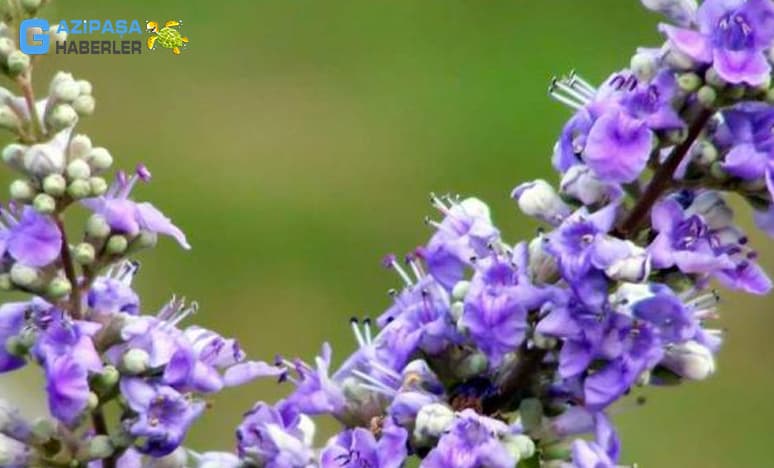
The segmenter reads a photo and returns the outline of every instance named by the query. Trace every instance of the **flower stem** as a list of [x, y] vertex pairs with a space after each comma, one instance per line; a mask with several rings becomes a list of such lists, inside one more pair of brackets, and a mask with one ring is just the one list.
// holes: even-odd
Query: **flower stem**
[[664, 163], [660, 165], [654, 174], [650, 183], [627, 217], [616, 230], [615, 234], [619, 237], [624, 238], [630, 237], [635, 234], [642, 224], [648, 217], [653, 206], [661, 197], [666, 190], [671, 186], [675, 172], [695, 141], [701, 133], [707, 123], [714, 113], [712, 109], [705, 109], [698, 116], [689, 129], [685, 140], [673, 149]]
[[70, 253], [70, 249], [63, 220], [61, 215], [57, 215], [55, 218], [56, 225], [60, 231], [62, 239], [61, 258], [66, 276], [71, 285], [70, 302], [70, 314], [73, 319], [81, 319], [81, 293], [79, 281], [76, 273], [74, 264]]
[[31, 69], [17, 78], [17, 82], [24, 96], [29, 113], [32, 127], [33, 138], [36, 142], [43, 138], [44, 134], [40, 121], [40, 118], [37, 111], [35, 99], [31, 81]]

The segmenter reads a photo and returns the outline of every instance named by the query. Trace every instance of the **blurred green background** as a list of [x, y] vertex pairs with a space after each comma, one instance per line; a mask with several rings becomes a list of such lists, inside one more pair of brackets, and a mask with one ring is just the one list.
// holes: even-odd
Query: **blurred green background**
[[[155, 252], [142, 254], [143, 268], [137, 282], [147, 312], [155, 310], [174, 293], [198, 300], [202, 309], [195, 321], [239, 339], [252, 357], [271, 360], [276, 353], [311, 358], [324, 340], [331, 341], [338, 360], [354, 348], [348, 317], [379, 314], [388, 304], [387, 289], [398, 285], [398, 278], [380, 268], [379, 259], [387, 252], [403, 253], [426, 240], [430, 232], [421, 220], [430, 212], [428, 192], [474, 194], [489, 202], [498, 223], [513, 242], [532, 233], [536, 225], [518, 213], [508, 194], [518, 182], [538, 177], [555, 180], [550, 167], [551, 146], [569, 112], [545, 95], [550, 76], [576, 69], [594, 83], [626, 64], [637, 45], [658, 45], [657, 16], [647, 13], [636, 0], [382, 1], [235, 0], [231, 1], [79, 1], [56, 2], [43, 13], [47, 18], [181, 19], [191, 45], [178, 57], [163, 49], [137, 56], [53, 56], [36, 67], [36, 87], [43, 93], [52, 72], [61, 68], [93, 82], [98, 113], [78, 126], [98, 145], [107, 146], [124, 168], [145, 160], [154, 173], [154, 180], [135, 194], [156, 203], [186, 231], [194, 248], [190, 253], [165, 240]], [[774, 355], [769, 332], [774, 324], [770, 298], [747, 298], [726, 294], [723, 323], [730, 331], [716, 377], [705, 383], [648, 392], [644, 409], [625, 404], [614, 410], [624, 441], [624, 460], [645, 467], [735, 467], [770, 466], [774, 391]], [[217, 395], [212, 410], [193, 429], [190, 445], [200, 450], [232, 448], [234, 427], [255, 400], [278, 398], [286, 388], [271, 382], [259, 382]], [[761, 263], [774, 268], [774, 255], [763, 253]], [[754, 234], [753, 239], [764, 247], [766, 240]], [[8, 388], [9, 375], [0, 380]]]

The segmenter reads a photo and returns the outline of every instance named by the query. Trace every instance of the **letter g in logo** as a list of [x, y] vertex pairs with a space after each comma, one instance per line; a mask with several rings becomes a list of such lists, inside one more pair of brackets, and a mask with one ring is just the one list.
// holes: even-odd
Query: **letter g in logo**
[[[20, 24], [19, 31], [20, 36], [19, 41], [19, 48], [24, 54], [33, 55], [44, 54], [48, 52], [50, 43], [50, 39], [47, 33], [49, 26], [48, 20], [36, 18], [23, 20]], [[28, 30], [31, 28], [40, 28], [44, 33], [34, 33], [31, 38], [32, 44], [28, 40]], [[36, 45], [34, 42], [40, 42]]]

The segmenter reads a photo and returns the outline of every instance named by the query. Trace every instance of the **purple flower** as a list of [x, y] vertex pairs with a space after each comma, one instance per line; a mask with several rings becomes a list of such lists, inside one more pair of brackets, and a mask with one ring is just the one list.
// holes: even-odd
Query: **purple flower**
[[387, 418], [381, 429], [378, 441], [372, 432], [363, 428], [348, 429], [331, 439], [321, 453], [321, 468], [336, 468], [345, 467], [358, 468], [362, 467], [375, 468], [401, 468], [407, 455], [406, 443], [408, 438], [406, 430], [394, 424]]
[[771, 69], [765, 54], [774, 38], [774, 7], [769, 0], [706, 0], [699, 8], [696, 17], [699, 31], [665, 25], [661, 25], [661, 29], [675, 49], [701, 64], [711, 64], [720, 77], [732, 84], [744, 83], [754, 86], [762, 84], [768, 79]]
[[572, 447], [572, 457], [573, 467], [578, 468], [615, 468], [616, 464], [599, 444], [593, 441], [578, 439], [573, 442]]
[[65, 355], [57, 358], [50, 359], [46, 366], [46, 386], [49, 408], [52, 415], [69, 426], [75, 426], [86, 408], [90, 392], [87, 369], [78, 361], [78, 355]]
[[143, 444], [137, 449], [141, 452], [157, 457], [165, 455], [170, 453], [180, 446], [192, 422], [201, 415], [205, 407], [204, 402], [193, 401], [185, 395], [178, 392], [169, 386], [151, 383], [139, 378], [125, 378], [120, 380], [120, 390], [134, 414], [129, 426], [129, 431], [133, 436], [145, 438]]
[[99, 317], [106, 317], [120, 313], [135, 315], [139, 314], [140, 301], [136, 292], [130, 287], [138, 268], [137, 264], [130, 262], [125, 262], [120, 265], [111, 269], [107, 274], [97, 277], [89, 289], [86, 302], [92, 313]]
[[15, 260], [25, 265], [33, 267], [42, 267], [48, 265], [57, 259], [61, 252], [62, 240], [61, 233], [52, 219], [39, 214], [30, 207], [25, 206], [17, 220], [11, 210], [0, 209], [0, 257], [7, 253]]
[[509, 429], [503, 422], [480, 415], [471, 409], [467, 409], [458, 414], [449, 430], [441, 437], [436, 447], [431, 450], [420, 466], [424, 468], [445, 468], [449, 467], [464, 468], [473, 468], [483, 466], [494, 468], [512, 468], [516, 463], [514, 456], [508, 451], [500, 441], [499, 437], [508, 433]]
[[189, 249], [190, 247], [183, 232], [177, 227], [162, 213], [148, 202], [136, 203], [128, 197], [139, 179], [146, 181], [150, 179], [150, 174], [144, 166], [138, 166], [137, 173], [127, 180], [125, 174], [121, 173], [104, 196], [85, 200], [82, 203], [96, 213], [104, 217], [113, 231], [133, 237], [144, 231], [171, 236], [184, 248]]
[[26, 360], [22, 357], [16, 356], [9, 353], [6, 346], [8, 339], [14, 337], [20, 333], [25, 323], [25, 313], [29, 308], [29, 302], [17, 302], [13, 303], [7, 303], [0, 306], [0, 373], [12, 371], [26, 365]]
[[427, 221], [438, 230], [422, 251], [422, 255], [432, 276], [447, 289], [451, 289], [458, 281], [462, 279], [465, 266], [469, 265], [471, 258], [486, 255], [490, 244], [499, 237], [499, 232], [492, 223], [489, 208], [478, 199], [470, 198], [460, 201], [449, 200], [448, 206], [440, 199], [433, 197], [433, 205], [446, 216], [442, 222]]
[[602, 115], [594, 124], [588, 134], [583, 155], [584, 162], [602, 179], [623, 183], [636, 180], [645, 167], [653, 147], [653, 133], [648, 127], [645, 121], [632, 117], [619, 110], [612, 110]]
[[[579, 435], [593, 432], [595, 436], [594, 453], [598, 448], [605, 458], [611, 460], [611, 464], [618, 459], [620, 452], [620, 440], [608, 417], [602, 412], [595, 412], [581, 406], [571, 406], [551, 422], [551, 428], [554, 434], [560, 437]], [[596, 468], [595, 464], [589, 465]]]
[[292, 404], [285, 401], [281, 401], [272, 407], [262, 402], [257, 403], [250, 411], [246, 413], [243, 421], [237, 429], [238, 451], [240, 457], [258, 466], [264, 466], [268, 468], [304, 468], [313, 466], [314, 454], [311, 447], [315, 424]]
[[315, 360], [316, 365], [314, 368], [299, 360], [288, 364], [295, 369], [298, 374], [298, 380], [293, 381], [296, 385], [296, 390], [287, 400], [287, 404], [296, 408], [301, 412], [313, 415], [326, 413], [331, 414], [341, 413], [345, 407], [346, 399], [340, 385], [331, 379], [330, 370], [332, 351], [329, 343], [324, 343], [320, 355]]

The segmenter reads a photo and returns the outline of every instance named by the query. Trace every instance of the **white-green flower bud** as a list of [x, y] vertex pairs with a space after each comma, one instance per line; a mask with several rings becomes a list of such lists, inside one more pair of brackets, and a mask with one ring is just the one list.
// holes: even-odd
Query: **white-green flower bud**
[[2, 273], [4, 274], [0, 274], [0, 291], [9, 291], [13, 288], [13, 284], [10, 277], [10, 274], [6, 273]]
[[73, 136], [69, 144], [69, 155], [71, 159], [86, 158], [92, 149], [92, 143], [89, 137], [82, 134], [77, 135]]
[[88, 236], [94, 238], [99, 239], [107, 237], [110, 233], [111, 229], [105, 218], [102, 216], [97, 214], [93, 214], [87, 221], [86, 228], [86, 232]]
[[16, 143], [12, 143], [4, 147], [2, 151], [2, 158], [4, 162], [15, 169], [20, 170], [24, 170], [24, 155], [27, 147]]
[[85, 458], [87, 460], [101, 460], [109, 457], [114, 453], [114, 449], [109, 436], [103, 435], [95, 435], [87, 442]]
[[78, 119], [78, 115], [71, 105], [67, 104], [57, 104], [48, 115], [47, 122], [54, 131], [59, 131], [74, 126]]
[[100, 147], [96, 147], [91, 150], [86, 157], [87, 162], [88, 162], [95, 172], [103, 171], [109, 168], [113, 164], [113, 159], [109, 152], [106, 148]]
[[65, 155], [55, 147], [49, 144], [36, 144], [27, 149], [24, 155], [24, 168], [30, 173], [40, 177], [44, 177], [53, 173], [62, 173], [65, 165]]
[[702, 79], [696, 73], [691, 72], [687, 73], [679, 74], [677, 81], [680, 88], [684, 91], [689, 92], [693, 92], [699, 89], [702, 84]]
[[141, 374], [149, 368], [150, 358], [149, 354], [145, 350], [138, 348], [130, 348], [123, 356], [121, 362], [123, 369], [127, 372], [133, 375]]
[[488, 369], [488, 358], [482, 353], [476, 352], [469, 355], [459, 363], [459, 364], [455, 369], [455, 375], [462, 379], [471, 378], [480, 375]]
[[433, 440], [438, 438], [452, 425], [455, 416], [453, 410], [448, 406], [442, 403], [434, 403], [423, 406], [417, 414], [413, 436], [415, 440], [420, 446], [430, 444]]
[[93, 381], [98, 390], [104, 391], [108, 391], [115, 386], [118, 382], [120, 378], [120, 373], [113, 365], [108, 365], [103, 368], [102, 372], [95, 376]]
[[531, 458], [535, 452], [535, 445], [530, 437], [522, 434], [507, 434], [502, 438], [502, 442], [506, 449], [513, 455], [516, 460], [527, 459]]
[[12, 199], [22, 201], [26, 201], [30, 200], [35, 196], [36, 190], [29, 181], [22, 179], [19, 179], [12, 181], [9, 187], [9, 192]]
[[100, 177], [90, 177], [89, 182], [91, 189], [92, 196], [100, 196], [106, 193], [108, 189], [108, 185], [104, 178]]
[[59, 101], [70, 102], [74, 101], [80, 94], [80, 87], [74, 80], [70, 79], [71, 80], [61, 80], [53, 89], [52, 97]]
[[38, 212], [45, 215], [53, 213], [56, 209], [56, 200], [52, 196], [45, 193], [41, 193], [34, 197], [33, 204], [33, 208]]
[[460, 301], [456, 301], [451, 304], [450, 309], [450, 313], [454, 321], [458, 321], [461, 319], [464, 312], [464, 303]]
[[128, 242], [126, 237], [122, 235], [112, 235], [108, 240], [105, 248], [107, 253], [114, 255], [120, 255], [127, 251], [128, 246]]
[[710, 167], [710, 173], [712, 177], [720, 181], [724, 181], [728, 179], [729, 175], [728, 174], [723, 167], [722, 163], [719, 161], [715, 161]]
[[544, 335], [536, 331], [533, 335], [533, 340], [537, 348], [547, 350], [553, 349], [557, 344], [557, 340], [552, 337]]
[[53, 24], [49, 29], [48, 33], [50, 40], [51, 44], [62, 43], [67, 39], [68, 35], [67, 31], [61, 30], [63, 31], [58, 31], [58, 24]]
[[9, 56], [16, 48], [15, 44], [13, 40], [7, 37], [0, 37], [0, 57], [5, 58]]
[[91, 170], [87, 162], [82, 159], [75, 159], [69, 163], [66, 169], [67, 176], [72, 179], [88, 179], [91, 175]]
[[29, 348], [25, 346], [20, 339], [16, 336], [12, 336], [7, 338], [4, 344], [5, 350], [10, 355], [17, 357], [23, 357], [28, 353]]
[[705, 85], [700, 88], [697, 92], [697, 99], [704, 107], [711, 108], [714, 104], [717, 98], [717, 93], [713, 87]]
[[13, 50], [8, 56], [6, 62], [9, 70], [11, 74], [16, 75], [26, 72], [29, 68], [30, 64], [30, 56], [18, 50]]
[[717, 72], [714, 68], [710, 67], [705, 74], [705, 81], [710, 85], [718, 89], [723, 88], [728, 84]]
[[89, 81], [81, 79], [77, 81], [77, 82], [79, 86], [81, 96], [82, 95], [91, 95], [92, 93], [92, 85]]
[[5, 129], [14, 131], [20, 128], [21, 124], [21, 121], [18, 115], [14, 112], [10, 106], [6, 105], [0, 105], [0, 127]]
[[50, 419], [41, 417], [35, 420], [32, 425], [32, 435], [35, 442], [42, 444], [50, 440], [56, 432], [56, 425]]
[[470, 282], [464, 280], [456, 283], [453, 288], [452, 293], [453, 299], [460, 301], [464, 300], [468, 292], [470, 286]]
[[60, 71], [55, 73], [50, 82], [49, 89], [49, 94], [54, 95], [58, 86], [62, 83], [75, 81], [73, 76], [71, 73]]
[[88, 95], [81, 95], [73, 101], [72, 105], [77, 114], [81, 116], [89, 116], [93, 114], [95, 109], [95, 100], [92, 96]]
[[765, 98], [768, 103], [774, 103], [774, 89], [771, 89], [767, 91], [766, 96]]
[[690, 71], [695, 68], [695, 64], [692, 58], [676, 49], [677, 48], [671, 47], [664, 58], [665, 63], [671, 67], [677, 70]]
[[67, 192], [72, 198], [77, 200], [89, 197], [91, 194], [91, 188], [89, 182], [86, 180], [78, 179], [71, 182], [68, 187]]
[[13, 283], [21, 287], [31, 289], [40, 285], [40, 275], [37, 269], [19, 263], [15, 263], [10, 270], [10, 276]]
[[640, 52], [631, 57], [630, 64], [631, 70], [637, 77], [639, 79], [643, 81], [649, 81], [654, 76], [656, 71], [658, 70], [657, 55], [649, 52]]
[[79, 244], [74, 247], [72, 252], [74, 258], [76, 262], [82, 265], [88, 265], [94, 262], [96, 255], [95, 249], [93, 245], [89, 243], [84, 242]]
[[21, 4], [24, 9], [29, 13], [33, 13], [37, 11], [40, 7], [42, 3], [42, 0], [21, 0]]
[[47, 292], [48, 296], [52, 298], [57, 299], [64, 297], [70, 293], [72, 289], [72, 285], [66, 278], [60, 277], [54, 277], [50, 282], [47, 287]]
[[43, 188], [44, 192], [54, 197], [58, 197], [63, 195], [67, 188], [67, 183], [65, 178], [60, 174], [49, 174], [43, 181]]
[[717, 160], [718, 156], [718, 150], [709, 140], [705, 140], [700, 143], [700, 149], [699, 162], [704, 166], [708, 167]]
[[158, 236], [156, 233], [147, 231], [141, 231], [139, 235], [133, 239], [130, 246], [130, 250], [133, 251], [141, 250], [156, 247], [158, 240]]
[[683, 377], [690, 380], [703, 380], [712, 375], [715, 371], [715, 361], [712, 352], [706, 347], [695, 341], [689, 341], [684, 343], [678, 344], [667, 348], [666, 353], [661, 363], [665, 367]]

